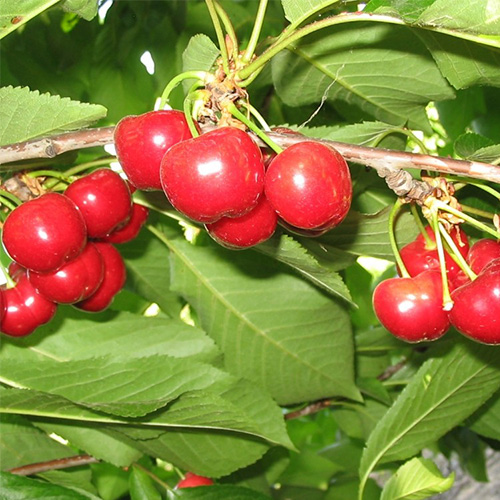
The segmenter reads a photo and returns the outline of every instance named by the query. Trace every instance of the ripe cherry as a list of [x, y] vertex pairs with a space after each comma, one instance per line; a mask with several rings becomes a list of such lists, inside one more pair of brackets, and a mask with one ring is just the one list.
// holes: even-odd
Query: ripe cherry
[[349, 169], [345, 160], [336, 150], [321, 143], [305, 141], [291, 146], [274, 158], [267, 169], [265, 183], [265, 192], [271, 204], [282, 219], [292, 226], [302, 229], [331, 229], [340, 223], [348, 213], [352, 197], [352, 187]]
[[236, 128], [223, 127], [172, 146], [163, 157], [160, 169], [160, 176], [164, 192], [174, 207], [188, 217], [196, 221], [206, 223], [214, 222], [224, 216], [240, 217], [255, 207], [264, 187], [264, 168], [260, 149], [245, 132]]
[[133, 202], [131, 215], [129, 221], [122, 227], [114, 231], [108, 235], [99, 240], [115, 244], [125, 243], [136, 238], [140, 230], [147, 220], [150, 211], [142, 205]]
[[492, 261], [483, 268], [475, 280], [454, 290], [451, 295], [454, 305], [453, 309], [449, 312], [449, 318], [452, 325], [460, 332], [471, 339], [487, 344], [500, 344], [500, 258]]
[[467, 256], [467, 260], [473, 271], [477, 274], [490, 262], [495, 259], [500, 258], [500, 241], [491, 239], [484, 238], [475, 242], [470, 249]]
[[132, 201], [129, 189], [126, 182], [115, 172], [107, 168], [101, 168], [75, 181], [66, 189], [65, 193], [78, 207], [86, 223], [89, 238], [100, 238], [105, 236], [125, 224], [131, 215]]
[[57, 269], [80, 254], [86, 244], [86, 226], [83, 218], [73, 201], [61, 194], [55, 193], [46, 193], [38, 198], [25, 202], [10, 213], [4, 224], [2, 238], [4, 247], [11, 258], [25, 268], [40, 272], [47, 272]]
[[1, 321], [0, 326], [1, 332], [7, 335], [17, 337], [29, 335], [39, 326], [46, 323], [51, 320], [57, 310], [57, 305], [40, 294], [35, 289], [29, 281], [25, 271], [18, 269], [13, 278], [16, 283], [14, 287], [8, 289], [5, 284], [0, 287], [0, 291], [4, 305], [4, 315]]
[[373, 304], [374, 310], [379, 320], [386, 329], [395, 336], [405, 341], [414, 343], [416, 342], [436, 340], [445, 334], [450, 325], [447, 312], [442, 309], [442, 284], [440, 271], [428, 270], [412, 278], [394, 278], [383, 281], [376, 287], [373, 296]]
[[273, 234], [277, 225], [277, 215], [272, 207], [264, 195], [262, 195], [259, 200], [257, 205], [251, 211], [240, 217], [235, 218], [223, 217], [214, 223], [206, 224], [206, 228], [210, 235], [219, 243], [227, 248], [236, 249], [247, 248], [258, 244], [270, 238]]
[[190, 472], [185, 473], [185, 478], [178, 482], [176, 486], [177, 489], [202, 486], [209, 486], [214, 484], [214, 481], [212, 479], [202, 476], [200, 476]]
[[28, 272], [28, 278], [37, 291], [49, 300], [57, 303], [70, 304], [86, 299], [95, 292], [102, 282], [104, 275], [104, 267], [103, 260], [100, 253], [92, 242], [88, 242], [83, 252], [76, 258], [66, 264], [56, 271], [46, 273]]
[[160, 163], [165, 152], [173, 145], [185, 140], [190, 139], [192, 135], [185, 117], [184, 113], [176, 110], [160, 110], [150, 112], [137, 116], [128, 116], [122, 119], [115, 128], [114, 139], [118, 159], [129, 181], [137, 188], [143, 190], [161, 190], [160, 173]]
[[126, 269], [122, 258], [118, 250], [112, 244], [104, 242], [95, 242], [95, 246], [101, 255], [104, 265], [104, 276], [102, 282], [95, 293], [86, 299], [73, 305], [78, 308], [90, 312], [99, 312], [107, 308], [111, 303], [114, 297], [122, 288], [126, 279]]

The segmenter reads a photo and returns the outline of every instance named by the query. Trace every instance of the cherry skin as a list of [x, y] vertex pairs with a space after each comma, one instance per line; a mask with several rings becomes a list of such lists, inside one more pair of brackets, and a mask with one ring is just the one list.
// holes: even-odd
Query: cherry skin
[[338, 225], [346, 216], [350, 207], [352, 196], [352, 187], [349, 169], [345, 160], [336, 150], [320, 143], [306, 141], [292, 145], [274, 158], [267, 169], [265, 183], [265, 194], [280, 217], [287, 223], [299, 229], [330, 229]]
[[424, 341], [430, 341], [438, 339], [446, 333], [450, 325], [447, 312], [442, 309], [442, 284], [440, 272], [433, 270], [428, 270], [412, 278], [394, 278], [383, 281], [376, 287], [373, 296], [373, 304], [374, 310], [380, 322], [390, 333], [404, 341], [414, 343]]
[[99, 312], [105, 310], [111, 303], [115, 295], [121, 290], [125, 283], [126, 277], [126, 270], [124, 262], [118, 250], [112, 244], [104, 242], [95, 242], [95, 246], [101, 255], [104, 265], [104, 276], [102, 282], [95, 292], [89, 297], [81, 302], [77, 302], [74, 306], [80, 309], [90, 312]]
[[190, 472], [185, 473], [185, 478], [178, 482], [176, 486], [177, 489], [202, 486], [209, 486], [214, 484], [214, 481], [212, 479], [202, 476], [200, 476]]
[[451, 295], [454, 304], [453, 308], [449, 313], [450, 322], [459, 332], [472, 339], [485, 344], [500, 344], [500, 258], [496, 258], [484, 267], [475, 280], [454, 290]]
[[75, 181], [66, 189], [65, 193], [78, 207], [86, 223], [89, 238], [100, 238], [106, 236], [126, 223], [131, 216], [132, 200], [127, 183], [115, 172], [107, 168], [101, 168]]
[[8, 288], [3, 284], [0, 289], [4, 305], [4, 315], [0, 324], [0, 331], [7, 335], [17, 337], [29, 335], [38, 327], [50, 321], [56, 312], [57, 305], [40, 294], [35, 289], [29, 281], [25, 271], [19, 269], [13, 277], [17, 284], [12, 288]]
[[[414, 241], [401, 248], [400, 253], [401, 257], [410, 276], [414, 277], [426, 270], [434, 269], [439, 271], [440, 267], [438, 252], [435, 243], [435, 234], [431, 227], [427, 225], [426, 230], [433, 243], [430, 247], [421, 233]], [[448, 281], [453, 289], [463, 284], [467, 279], [459, 266], [445, 249], [445, 259]], [[467, 236], [463, 230], [458, 226], [454, 226], [450, 235], [465, 259], [469, 250], [469, 244]]]
[[38, 198], [25, 202], [10, 213], [5, 222], [3, 228], [2, 240], [5, 249], [11, 258], [25, 268], [40, 272], [47, 272], [57, 269], [67, 262], [79, 255], [85, 246], [87, 237], [85, 221], [73, 201], [61, 194], [55, 193], [46, 193]]
[[260, 149], [244, 131], [231, 127], [222, 127], [192, 139], [176, 144], [167, 151], [161, 162], [160, 175], [164, 192], [173, 206], [179, 211], [193, 220], [204, 223], [214, 222], [224, 216], [240, 217], [255, 207], [264, 187], [264, 167]]
[[142, 227], [145, 223], [149, 214], [149, 210], [142, 205], [133, 202], [131, 215], [129, 221], [122, 227], [114, 231], [108, 235], [100, 239], [100, 241], [104, 241], [109, 243], [118, 244], [129, 242], [137, 237]]
[[213, 239], [226, 248], [235, 249], [249, 248], [262, 242], [270, 238], [273, 234], [277, 226], [277, 215], [272, 207], [264, 195], [262, 195], [259, 200], [257, 205], [251, 211], [240, 217], [235, 218], [223, 217], [214, 223], [206, 224], [206, 229]]
[[475, 242], [470, 249], [467, 256], [467, 260], [473, 271], [477, 274], [490, 262], [495, 259], [500, 258], [500, 241], [491, 239], [484, 238]]
[[184, 114], [180, 111], [174, 110], [159, 110], [150, 112], [137, 116], [129, 116], [122, 119], [115, 128], [114, 139], [117, 156], [120, 163], [131, 184], [141, 190], [162, 190], [159, 171], [160, 165], [163, 156], [170, 147], [182, 141], [193, 138]]
[[49, 300], [57, 303], [70, 304], [86, 299], [95, 292], [102, 282], [104, 275], [104, 267], [103, 260], [100, 253], [92, 242], [88, 242], [84, 250], [79, 256], [55, 271], [47, 273], [37, 273], [32, 271], [28, 271], [28, 278], [37, 291]]

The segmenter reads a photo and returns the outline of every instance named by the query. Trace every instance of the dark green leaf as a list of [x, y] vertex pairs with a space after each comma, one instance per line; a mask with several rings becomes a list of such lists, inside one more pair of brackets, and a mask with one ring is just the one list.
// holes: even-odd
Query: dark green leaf
[[181, 498], [188, 500], [195, 500], [199, 499], [204, 500], [219, 500], [223, 499], [240, 500], [270, 500], [270, 497], [251, 489], [229, 485], [214, 485], [212, 486], [205, 486], [193, 488], [187, 488], [176, 490], [175, 495], [171, 495], [168, 497], [172, 499]]
[[133, 465], [129, 480], [130, 488], [130, 494], [131, 500], [161, 500], [161, 495], [155, 487], [152, 478], [144, 471], [136, 466]]

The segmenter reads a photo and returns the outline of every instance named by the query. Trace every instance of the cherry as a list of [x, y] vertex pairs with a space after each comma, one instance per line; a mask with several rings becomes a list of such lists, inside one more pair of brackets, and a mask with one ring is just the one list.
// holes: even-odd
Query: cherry
[[491, 239], [484, 238], [475, 242], [470, 249], [467, 256], [467, 260], [473, 271], [477, 274], [490, 262], [495, 259], [500, 258], [500, 241]]
[[256, 206], [259, 197], [263, 191], [264, 181], [264, 168], [260, 149], [244, 131], [231, 127], [223, 127], [172, 146], [163, 157], [160, 169], [160, 176], [164, 192], [173, 206], [192, 220], [205, 223], [215, 222], [223, 216], [240, 217]]
[[176, 486], [177, 489], [202, 486], [209, 486], [214, 484], [214, 481], [212, 479], [202, 476], [200, 476], [190, 472], [185, 473], [185, 478], [178, 482]]
[[100, 239], [102, 241], [117, 244], [125, 243], [136, 238], [140, 230], [147, 220], [150, 211], [142, 205], [133, 202], [131, 215], [129, 221], [122, 227], [114, 231], [108, 235]]
[[386, 329], [395, 336], [405, 341], [414, 343], [416, 342], [436, 340], [445, 334], [450, 325], [447, 312], [442, 309], [442, 284], [440, 271], [428, 270], [412, 278], [394, 278], [383, 281], [376, 287], [373, 296], [373, 304], [374, 310], [379, 320]]
[[265, 192], [271, 204], [282, 219], [292, 226], [302, 229], [331, 229], [340, 223], [348, 213], [352, 197], [352, 187], [349, 169], [344, 159], [336, 150], [320, 143], [306, 141], [292, 145], [274, 158], [267, 169], [265, 183]]
[[464, 285], [454, 290], [451, 295], [454, 305], [453, 309], [449, 312], [449, 318], [451, 323], [459, 332], [472, 339], [485, 344], [500, 344], [500, 257], [492, 261], [483, 268], [475, 280]]
[[273, 234], [277, 225], [277, 215], [265, 196], [261, 195], [257, 205], [251, 211], [240, 217], [235, 218], [223, 217], [217, 221], [206, 225], [206, 228], [210, 235], [220, 244], [228, 248], [234, 249], [247, 248], [258, 244], [270, 238]]
[[160, 110], [150, 112], [137, 116], [129, 116], [122, 119], [115, 128], [114, 139], [117, 156], [120, 163], [131, 184], [142, 190], [161, 190], [160, 173], [160, 163], [165, 152], [173, 145], [185, 140], [190, 139], [192, 135], [185, 117], [184, 113], [174, 110]]
[[4, 247], [11, 258], [23, 267], [40, 272], [47, 272], [57, 269], [70, 260], [78, 256], [84, 248], [86, 241], [86, 227], [85, 222], [72, 200], [59, 193], [46, 193], [38, 198], [25, 202], [10, 213], [4, 224], [2, 238]]
[[76, 258], [66, 264], [56, 271], [46, 273], [28, 272], [28, 278], [37, 291], [49, 300], [57, 303], [70, 304], [86, 299], [95, 292], [102, 282], [104, 275], [104, 267], [103, 260], [100, 253], [92, 242], [88, 242], [83, 252]]
[[[429, 245], [423, 235], [420, 233], [414, 241], [401, 248], [400, 253], [401, 257], [410, 276], [416, 276], [424, 271], [432, 269], [439, 270], [440, 266], [438, 253], [435, 242], [435, 234], [431, 227], [427, 226], [426, 231], [433, 243]], [[448, 280], [452, 288], [459, 286], [467, 279], [459, 266], [445, 249], [445, 261]], [[467, 236], [463, 230], [458, 226], [454, 226], [451, 231], [450, 235], [464, 258], [466, 257], [469, 250], [469, 244]]]
[[95, 246], [101, 255], [104, 265], [104, 275], [103, 280], [96, 292], [86, 299], [73, 305], [78, 308], [90, 312], [99, 312], [107, 308], [111, 303], [115, 295], [120, 291], [124, 284], [126, 279], [126, 271], [123, 259], [118, 251], [112, 244], [104, 242], [95, 242]]
[[12, 277], [16, 283], [14, 287], [8, 289], [5, 284], [0, 287], [0, 291], [4, 306], [4, 315], [1, 321], [0, 326], [1, 332], [7, 335], [17, 337], [31, 334], [37, 327], [50, 321], [56, 312], [57, 305], [40, 294], [35, 289], [29, 281], [25, 271], [18, 268]]
[[101, 168], [75, 181], [66, 189], [65, 194], [79, 207], [87, 226], [87, 233], [90, 238], [102, 238], [126, 223], [131, 215], [132, 201], [129, 189], [126, 182], [115, 172], [107, 168]]

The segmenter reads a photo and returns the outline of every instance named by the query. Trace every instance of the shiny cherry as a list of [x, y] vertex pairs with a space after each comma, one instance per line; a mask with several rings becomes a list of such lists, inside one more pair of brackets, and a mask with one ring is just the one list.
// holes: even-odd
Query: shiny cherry
[[98, 312], [107, 308], [111, 303], [114, 297], [122, 288], [125, 283], [126, 277], [126, 271], [124, 262], [118, 250], [112, 244], [104, 242], [95, 242], [95, 245], [102, 257], [104, 265], [104, 275], [103, 280], [96, 292], [86, 299], [73, 305], [78, 308], [90, 312]]
[[214, 484], [214, 481], [212, 479], [194, 474], [194, 473], [189, 472], [185, 474], [185, 478], [178, 482], [176, 486], [177, 489], [202, 486], [209, 486]]
[[471, 268], [477, 274], [490, 262], [495, 259], [500, 258], [500, 240], [486, 239], [487, 238], [476, 241], [471, 247], [467, 256], [467, 260]]
[[8, 289], [5, 284], [0, 287], [0, 291], [4, 305], [4, 315], [0, 323], [0, 331], [7, 335], [17, 337], [28, 335], [32, 333], [36, 328], [50, 321], [56, 312], [57, 305], [40, 294], [35, 289], [29, 281], [25, 271], [18, 270], [13, 278], [16, 283], [14, 287]]
[[100, 253], [92, 242], [88, 242], [86, 247], [80, 255], [57, 270], [46, 273], [28, 272], [28, 278], [37, 291], [49, 300], [57, 303], [70, 304], [86, 299], [95, 292], [102, 282], [104, 275], [104, 267], [103, 260]]
[[244, 131], [231, 127], [222, 127], [192, 139], [177, 144], [170, 148], [163, 157], [160, 169], [160, 176], [164, 192], [173, 206], [192, 220], [205, 223], [214, 222], [224, 216], [240, 217], [255, 207], [264, 187], [264, 167], [260, 149]]
[[125, 224], [131, 215], [132, 201], [127, 183], [115, 172], [107, 168], [101, 168], [75, 181], [66, 189], [65, 193], [78, 207], [86, 223], [89, 238], [100, 238], [105, 236]]
[[259, 200], [257, 205], [251, 211], [240, 217], [235, 218], [223, 217], [214, 223], [206, 224], [206, 229], [215, 241], [224, 246], [231, 249], [236, 249], [247, 248], [258, 244], [270, 238], [273, 234], [277, 225], [277, 214], [264, 195], [262, 195]]
[[25, 202], [10, 213], [4, 224], [2, 238], [4, 247], [11, 258], [25, 268], [40, 272], [47, 272], [57, 269], [80, 254], [86, 243], [86, 227], [84, 219], [71, 199], [59, 193], [46, 193], [38, 198]]
[[459, 332], [472, 339], [485, 344], [500, 344], [500, 258], [496, 258], [483, 268], [475, 280], [454, 290], [451, 295], [454, 304], [453, 308], [449, 313], [450, 322]]
[[118, 244], [125, 243], [136, 238], [140, 230], [147, 220], [150, 211], [142, 205], [133, 202], [131, 215], [129, 221], [122, 227], [114, 231], [108, 235], [100, 239], [100, 241], [104, 241], [109, 243]]
[[373, 307], [378, 319], [387, 330], [395, 336], [407, 342], [416, 342], [436, 340], [445, 334], [450, 325], [447, 312], [442, 309], [442, 284], [440, 272], [433, 270], [428, 270], [412, 278], [394, 278], [383, 281], [376, 287], [373, 296]]
[[352, 197], [352, 187], [349, 169], [345, 160], [337, 151], [330, 147], [320, 143], [306, 141], [292, 145], [274, 158], [267, 169], [265, 181], [265, 194], [280, 217], [287, 223], [294, 227], [307, 230], [320, 228], [325, 229], [331, 229], [340, 223], [348, 213]]
[[190, 139], [192, 135], [185, 117], [184, 113], [176, 110], [159, 110], [150, 112], [137, 116], [128, 116], [122, 119], [115, 128], [114, 137], [115, 146], [118, 159], [129, 181], [137, 188], [143, 190], [161, 190], [160, 173], [160, 163], [165, 152], [173, 145], [185, 140]]

